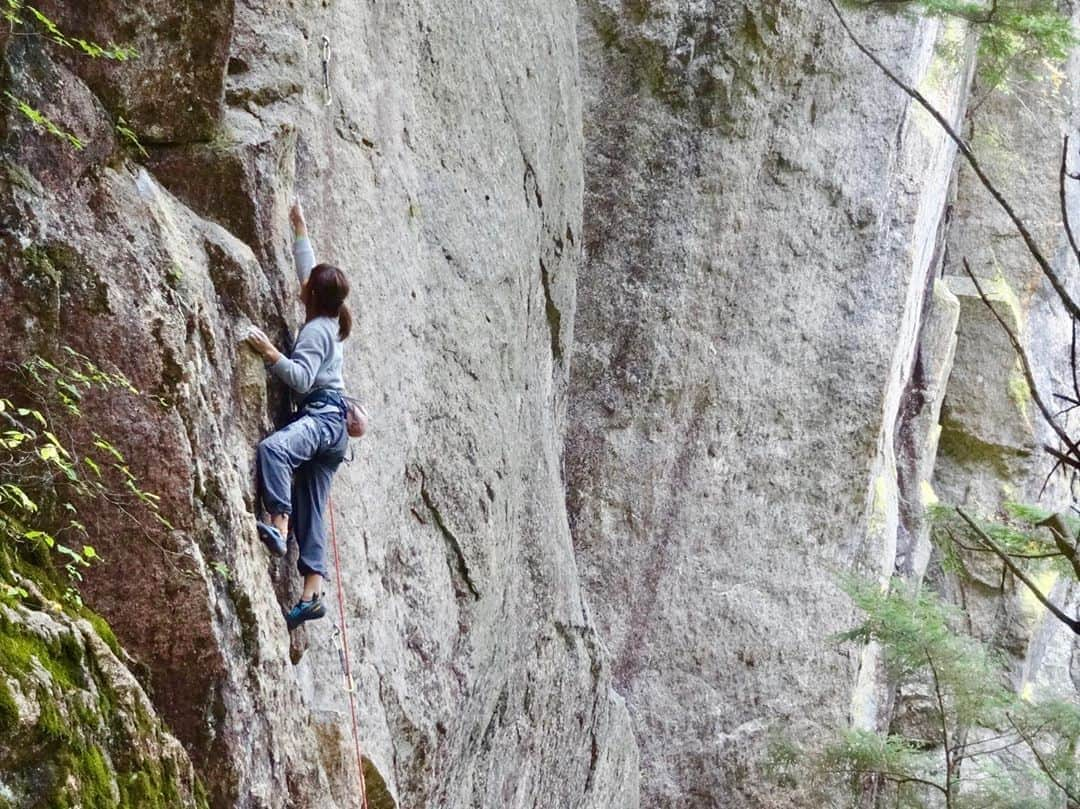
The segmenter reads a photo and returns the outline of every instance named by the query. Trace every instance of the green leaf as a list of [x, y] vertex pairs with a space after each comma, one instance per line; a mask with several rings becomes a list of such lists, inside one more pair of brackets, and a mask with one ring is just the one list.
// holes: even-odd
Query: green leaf
[[19, 586], [14, 586], [0, 582], [0, 597], [8, 599], [25, 599], [29, 597], [28, 591]]
[[49, 533], [39, 530], [31, 530], [24, 532], [23, 536], [29, 541], [40, 542], [44, 543], [49, 548], [53, 548], [56, 544], [55, 538]]
[[31, 434], [15, 430], [8, 430], [3, 433], [3, 437], [0, 441], [7, 449], [15, 449], [27, 440], [31, 438]]
[[113, 445], [97, 433], [93, 434], [95, 439], [93, 443], [97, 447], [111, 454], [115, 459], [121, 463], [124, 463], [124, 457]]
[[58, 543], [53, 547], [56, 552], [73, 560], [74, 563], [85, 566], [89, 564], [80, 553], [63, 544]]
[[29, 416], [38, 422], [43, 428], [47, 428], [48, 424], [41, 412], [35, 409], [27, 408], [19, 408], [15, 411], [18, 415], [24, 417]]
[[8, 499], [24, 510], [30, 512], [36, 512], [38, 508], [37, 504], [26, 495], [22, 488], [15, 484], [8, 483], [0, 485], [0, 490], [5, 496]]

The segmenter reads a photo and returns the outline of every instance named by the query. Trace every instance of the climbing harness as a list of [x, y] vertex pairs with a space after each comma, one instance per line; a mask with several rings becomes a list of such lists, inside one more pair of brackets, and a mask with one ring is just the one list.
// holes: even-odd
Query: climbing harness
[[321, 49], [322, 73], [324, 105], [329, 106], [332, 101], [332, 96], [330, 86], [330, 69], [331, 45], [330, 40], [327, 36], [323, 35], [321, 41], [322, 45]]
[[348, 633], [336, 530], [332, 497], [328, 497], [328, 505], [331, 537], [334, 557], [335, 577], [340, 625], [335, 625], [334, 633], [344, 680], [344, 688], [349, 697], [352, 730], [360, 787], [362, 809], [368, 809], [368, 803], [357, 715], [355, 682], [352, 676], [348, 642]]

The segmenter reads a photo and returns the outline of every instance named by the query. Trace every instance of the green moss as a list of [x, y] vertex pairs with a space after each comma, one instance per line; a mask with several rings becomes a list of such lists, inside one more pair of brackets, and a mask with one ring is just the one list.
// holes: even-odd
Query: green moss
[[237, 586], [234, 580], [228, 579], [226, 585], [226, 591], [235, 608], [240, 627], [241, 641], [246, 655], [250, 662], [252, 671], [259, 661], [258, 627], [257, 618], [251, 600], [243, 588]]
[[1016, 368], [1011, 372], [1007, 385], [1008, 395], [1010, 399], [1024, 418], [1029, 419], [1029, 403], [1032, 397], [1031, 390], [1023, 373], [1020, 369], [1018, 361]]
[[54, 783], [56, 790], [49, 803], [52, 807], [67, 807], [85, 809], [116, 809], [117, 803], [113, 783], [113, 772], [100, 749], [95, 746], [81, 746], [67, 748], [57, 756]]
[[167, 284], [171, 287], [176, 288], [182, 281], [184, 277], [183, 267], [177, 262], [173, 262], [166, 272], [165, 277]]
[[7, 734], [14, 731], [18, 724], [19, 718], [19, 711], [5, 677], [0, 676], [0, 734]]
[[35, 660], [60, 685], [67, 688], [78, 688], [81, 680], [77, 665], [73, 660], [73, 652], [68, 644], [58, 642], [48, 644], [37, 636], [28, 634], [5, 619], [0, 619], [0, 665], [9, 675], [21, 680], [32, 670]]
[[104, 618], [88, 609], [84, 607], [80, 614], [93, 626], [96, 633], [106, 644], [116, 657], [122, 657], [121, 648], [111, 628]]
[[43, 741], [52, 743], [69, 744], [75, 741], [74, 734], [74, 727], [61, 714], [55, 701], [47, 690], [39, 689], [37, 693], [40, 704], [40, 712], [38, 722], [35, 728], [39, 737]]
[[165, 809], [183, 803], [176, 769], [171, 760], [167, 759], [156, 765], [131, 773], [117, 780], [120, 791], [120, 806], [144, 809]]
[[31, 245], [23, 250], [23, 257], [28, 271], [33, 274], [46, 277], [54, 284], [60, 284], [61, 274], [53, 264], [48, 255], [47, 251], [36, 245]]

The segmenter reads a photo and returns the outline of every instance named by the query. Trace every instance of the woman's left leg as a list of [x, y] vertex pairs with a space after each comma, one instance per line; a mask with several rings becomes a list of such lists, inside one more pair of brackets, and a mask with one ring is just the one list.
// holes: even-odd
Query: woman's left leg
[[299, 547], [298, 570], [304, 578], [304, 588], [301, 600], [286, 614], [286, 622], [290, 631], [307, 621], [325, 617], [325, 607], [322, 597], [322, 584], [327, 577], [326, 560], [326, 518], [329, 505], [328, 501], [331, 481], [340, 460], [331, 464], [314, 459], [299, 467], [296, 474], [293, 503], [294, 531]]
[[303, 597], [307, 599], [320, 593], [326, 574], [326, 517], [329, 506], [330, 486], [345, 454], [349, 439], [344, 418], [327, 418], [323, 422], [325, 445], [321, 452], [298, 469], [294, 478], [293, 529], [300, 552], [297, 566], [303, 579]]
[[298, 467], [294, 473], [292, 506], [293, 532], [299, 547], [298, 570], [304, 578], [304, 597], [285, 617], [291, 631], [305, 621], [323, 617], [326, 611], [321, 598], [322, 581], [327, 578], [326, 558], [327, 520], [328, 502], [333, 475], [344, 458], [348, 440], [344, 417], [318, 416], [313, 418], [319, 429], [319, 451], [309, 460]]
[[321, 593], [323, 579], [327, 579], [326, 556], [328, 501], [333, 475], [337, 465], [330, 466], [319, 459], [314, 459], [297, 469], [294, 479], [293, 514], [293, 531], [299, 546], [298, 570], [304, 578], [303, 600], [308, 600]]

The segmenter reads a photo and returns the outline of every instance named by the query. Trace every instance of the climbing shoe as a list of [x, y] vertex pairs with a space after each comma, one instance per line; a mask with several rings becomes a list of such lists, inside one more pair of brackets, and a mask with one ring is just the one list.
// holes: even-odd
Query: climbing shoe
[[281, 557], [285, 555], [287, 550], [286, 540], [275, 526], [262, 522], [258, 522], [257, 527], [260, 538], [271, 553], [277, 557]]
[[321, 597], [316, 596], [308, 601], [299, 601], [285, 616], [287, 625], [290, 632], [306, 621], [315, 620], [324, 617], [326, 613], [325, 607]]

